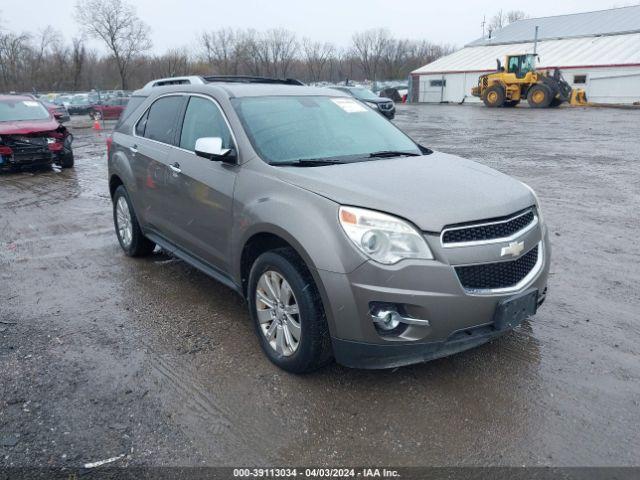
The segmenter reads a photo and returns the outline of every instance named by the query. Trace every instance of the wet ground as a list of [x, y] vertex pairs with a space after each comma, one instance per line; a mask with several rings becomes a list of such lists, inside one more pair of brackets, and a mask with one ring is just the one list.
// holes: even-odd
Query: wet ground
[[333, 365], [317, 373], [298, 377], [282, 372], [266, 360], [253, 333], [243, 301], [236, 294], [182, 262], [158, 252], [149, 259], [133, 260], [122, 255], [114, 234], [106, 180], [105, 133], [75, 128], [76, 168], [0, 175], [0, 465], [76, 466], [122, 455], [113, 465], [440, 465], [640, 465], [640, 207], [639, 112], [607, 109], [505, 110], [452, 106], [400, 106], [396, 123], [425, 145], [480, 161], [529, 183], [539, 192], [546, 221], [550, 227], [554, 255], [548, 300], [536, 317], [505, 337], [477, 349], [430, 363], [388, 371], [356, 371]]

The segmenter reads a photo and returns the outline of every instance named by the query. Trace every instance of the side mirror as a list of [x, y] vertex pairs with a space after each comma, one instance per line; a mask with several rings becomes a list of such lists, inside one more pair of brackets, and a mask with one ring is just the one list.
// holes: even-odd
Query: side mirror
[[214, 161], [222, 161], [228, 163], [235, 163], [236, 157], [232, 149], [224, 149], [221, 137], [204, 137], [196, 140], [195, 149], [195, 154], [201, 157]]

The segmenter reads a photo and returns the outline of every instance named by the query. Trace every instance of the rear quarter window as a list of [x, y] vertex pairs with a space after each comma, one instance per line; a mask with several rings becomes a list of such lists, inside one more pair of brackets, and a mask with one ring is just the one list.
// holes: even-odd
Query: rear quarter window
[[154, 102], [149, 109], [144, 132], [144, 137], [153, 140], [171, 145], [175, 145], [176, 130], [178, 124], [177, 120], [184, 100], [184, 96], [167, 96], [159, 99]]
[[115, 127], [116, 129], [120, 127], [124, 122], [143, 102], [147, 98], [144, 96], [132, 96], [129, 100], [118, 121]]

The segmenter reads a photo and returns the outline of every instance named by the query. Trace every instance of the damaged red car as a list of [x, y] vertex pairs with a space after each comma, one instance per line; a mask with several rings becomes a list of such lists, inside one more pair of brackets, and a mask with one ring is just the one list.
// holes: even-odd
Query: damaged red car
[[39, 102], [34, 100], [28, 96], [16, 95], [0, 95], [0, 170], [6, 170], [27, 167], [56, 164], [63, 168], [71, 168], [74, 164], [74, 158], [71, 145], [73, 140], [71, 133], [55, 119], [53, 115]]

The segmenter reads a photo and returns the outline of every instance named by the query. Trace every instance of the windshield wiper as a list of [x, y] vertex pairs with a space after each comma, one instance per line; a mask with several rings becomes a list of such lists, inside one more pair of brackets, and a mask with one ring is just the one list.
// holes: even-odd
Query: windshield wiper
[[420, 156], [420, 154], [412, 152], [402, 151], [394, 151], [391, 150], [387, 151], [379, 151], [371, 153], [367, 156], [370, 158], [387, 158], [403, 156]]
[[345, 162], [341, 160], [333, 159], [325, 158], [327, 159], [318, 158], [316, 159], [301, 159], [289, 161], [281, 162], [271, 162], [268, 164], [275, 166], [287, 166], [306, 167], [323, 166], [327, 165], [344, 164]]

